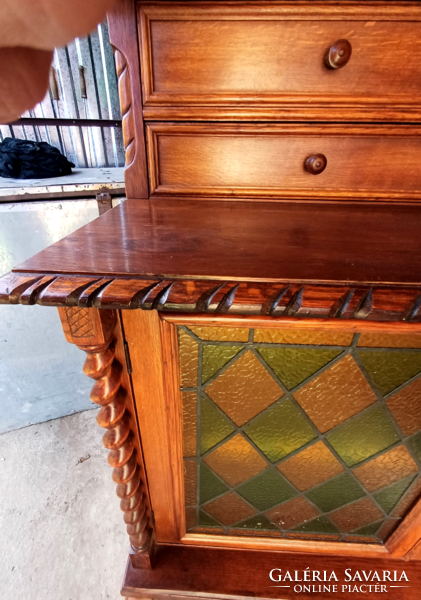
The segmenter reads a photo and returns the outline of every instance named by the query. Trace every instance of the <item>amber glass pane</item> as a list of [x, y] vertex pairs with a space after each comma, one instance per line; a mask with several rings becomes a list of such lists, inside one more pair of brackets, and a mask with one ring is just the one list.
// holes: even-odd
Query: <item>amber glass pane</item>
[[267, 463], [245, 438], [240, 434], [238, 434], [213, 451], [204, 458], [204, 462], [227, 483], [231, 486], [235, 486], [245, 481], [263, 470], [268, 466]]
[[226, 370], [204, 389], [207, 394], [237, 425], [241, 426], [270, 405], [283, 395], [282, 390], [252, 352], [249, 351], [238, 359]]
[[361, 466], [354, 469], [354, 473], [360, 481], [369, 492], [373, 492], [381, 488], [389, 485], [406, 477], [411, 474], [418, 472], [418, 467], [416, 463], [405, 446], [399, 446], [365, 463]]
[[256, 329], [254, 335], [254, 342], [262, 343], [296, 344], [319, 345], [327, 345], [348, 346], [351, 344], [354, 334], [351, 332], [341, 332], [319, 331], [303, 330], [289, 329], [285, 330], [275, 329]]
[[266, 516], [281, 529], [286, 530], [292, 529], [296, 526], [311, 520], [317, 516], [318, 516], [320, 511], [306, 499], [302, 497], [298, 497], [283, 503], [279, 506], [275, 507], [266, 513]]
[[390, 334], [368, 333], [361, 333], [358, 343], [358, 347], [397, 348], [416, 348], [421, 349], [421, 334]]
[[347, 542], [384, 543], [421, 496], [421, 473], [418, 465], [421, 460], [421, 346], [418, 335], [373, 334], [301, 329], [256, 329], [199, 326], [179, 329], [180, 372], [183, 417], [184, 476], [187, 530], [203, 534], [264, 536], [321, 540], [340, 540]]
[[184, 472], [185, 496], [185, 506], [195, 506], [197, 501], [197, 464], [195, 460], [183, 460]]
[[240, 342], [247, 342], [249, 338], [249, 329], [245, 328], [209, 327], [189, 327], [189, 330], [193, 332], [196, 336], [205, 341]]
[[179, 357], [180, 369], [181, 387], [194, 387], [197, 385], [198, 369], [198, 363], [199, 347], [198, 343], [182, 330], [180, 328], [178, 332], [179, 336]]
[[337, 527], [341, 531], [347, 533], [355, 530], [374, 522], [377, 522], [383, 518], [383, 514], [370, 498], [367, 497], [332, 512], [329, 516], [331, 520]]
[[288, 479], [292, 483], [301, 491], [309, 489], [327, 480], [332, 478], [342, 472], [344, 468], [341, 464], [327, 447], [323, 441], [320, 441], [279, 464], [278, 468]]
[[257, 511], [251, 507], [239, 496], [233, 492], [229, 492], [229, 493], [208, 503], [203, 506], [204, 511], [222, 524], [228, 526], [242, 521], [246, 518], [256, 513]]
[[196, 457], [197, 451], [197, 392], [184, 391], [182, 393], [183, 415], [183, 452], [185, 457]]
[[313, 379], [299, 390], [295, 392], [294, 396], [303, 409], [319, 429], [323, 433], [335, 427], [371, 404], [375, 403], [377, 398], [353, 358], [348, 355], [318, 376]]
[[421, 379], [416, 380], [395, 394], [387, 400], [387, 405], [397, 423], [404, 435], [411, 435], [421, 429]]

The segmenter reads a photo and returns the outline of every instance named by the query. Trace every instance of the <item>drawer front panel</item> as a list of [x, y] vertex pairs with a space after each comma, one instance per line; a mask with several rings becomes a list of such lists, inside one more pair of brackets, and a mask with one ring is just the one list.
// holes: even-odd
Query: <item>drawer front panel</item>
[[[159, 117], [169, 108], [169, 117], [188, 113], [180, 107], [196, 107], [191, 114], [194, 119], [211, 115], [233, 115], [230, 108], [251, 118], [249, 113], [255, 108], [260, 119], [262, 110], [275, 116], [288, 109], [287, 118], [318, 116], [318, 110], [326, 109], [320, 118], [329, 119], [345, 116], [347, 120], [357, 118], [384, 119], [386, 114], [379, 115], [379, 110], [396, 111], [400, 119], [414, 119], [413, 111], [421, 111], [421, 22], [421, 8], [404, 3], [355, 7], [342, 3], [336, 6], [326, 3], [305, 4], [274, 2], [270, 4], [255, 2], [252, 7], [241, 2], [224, 4], [203, 2], [199, 5], [175, 3], [155, 5], [139, 3], [145, 112], [147, 118]], [[332, 69], [325, 65], [325, 55], [329, 48], [339, 39], [347, 39], [352, 47], [351, 59], [343, 68]]]
[[[161, 194], [253, 197], [257, 196], [274, 197], [377, 199], [407, 199], [417, 202], [421, 196], [420, 156], [421, 152], [421, 128], [401, 126], [323, 126], [267, 125], [181, 124], [174, 125], [158, 123], [147, 125], [148, 152], [151, 193]], [[326, 169], [315, 176], [305, 169], [305, 160], [316, 154], [325, 155], [327, 162]]]

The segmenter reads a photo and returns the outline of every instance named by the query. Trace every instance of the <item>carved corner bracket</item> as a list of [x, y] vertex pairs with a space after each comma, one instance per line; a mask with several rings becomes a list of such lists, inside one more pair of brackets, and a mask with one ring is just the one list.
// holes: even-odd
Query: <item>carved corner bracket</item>
[[92, 308], [66, 307], [58, 310], [66, 340], [86, 352], [87, 356], [84, 367], [84, 373], [95, 381], [90, 397], [93, 402], [102, 407], [97, 418], [98, 425], [106, 430], [102, 440], [105, 447], [109, 450], [108, 463], [113, 468], [112, 477], [117, 486], [117, 494], [132, 547], [137, 556], [137, 564], [143, 568], [151, 568], [154, 550], [154, 536], [148, 513], [147, 489], [145, 484], [143, 464], [136, 438], [136, 433], [133, 423], [134, 416], [131, 412], [131, 393], [123, 379], [123, 367], [116, 356], [116, 339], [117, 315], [115, 310], [100, 310]]

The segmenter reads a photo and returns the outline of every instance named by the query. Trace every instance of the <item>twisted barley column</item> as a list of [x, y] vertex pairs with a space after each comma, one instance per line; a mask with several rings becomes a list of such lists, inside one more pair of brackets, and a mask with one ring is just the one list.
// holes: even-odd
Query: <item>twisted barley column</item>
[[113, 469], [112, 477], [117, 486], [117, 495], [121, 499], [120, 506], [124, 514], [124, 519], [133, 549], [138, 553], [148, 552], [152, 538], [152, 531], [148, 522], [142, 487], [140, 468], [137, 462], [133, 435], [129, 423], [129, 415], [126, 409], [126, 392], [121, 384], [121, 368], [115, 358], [114, 343], [89, 346], [77, 345], [88, 354], [84, 366], [84, 373], [96, 381], [90, 396], [93, 402], [101, 406], [97, 419], [98, 425], [107, 430], [103, 437], [103, 445], [110, 450], [107, 461]]

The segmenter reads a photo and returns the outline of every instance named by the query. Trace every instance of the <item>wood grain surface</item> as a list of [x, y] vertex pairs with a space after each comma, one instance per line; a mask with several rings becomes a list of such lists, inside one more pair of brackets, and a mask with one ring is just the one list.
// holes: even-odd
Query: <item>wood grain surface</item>
[[[360, 595], [341, 588], [345, 584], [345, 569], [350, 569], [350, 573], [378, 570], [383, 577], [382, 570], [397, 571], [398, 579], [404, 570], [409, 582], [400, 582], [408, 587], [391, 589], [389, 585], [399, 585], [399, 583], [388, 582], [387, 591], [394, 600], [415, 600], [419, 598], [419, 587], [421, 583], [421, 571], [418, 563], [409, 564], [391, 559], [380, 559], [341, 557], [303, 554], [280, 553], [252, 551], [240, 551], [224, 549], [182, 548], [175, 546], [160, 546], [153, 571], [134, 569], [129, 563], [122, 592], [127, 596], [133, 598], [165, 598], [174, 597], [241, 598], [251, 597], [288, 599], [299, 598], [309, 599], [318, 596], [322, 598], [334, 597], [340, 600], [347, 600]], [[295, 572], [302, 573], [308, 566], [310, 570], [328, 571], [329, 575], [333, 569], [338, 579], [338, 592], [330, 594], [310, 592], [298, 593], [294, 592], [294, 583], [286, 582], [289, 588], [274, 587], [284, 583], [273, 581], [269, 578], [270, 571], [275, 568], [282, 569], [283, 575], [288, 570], [295, 576]], [[374, 589], [366, 596], [377, 600], [385, 597], [385, 593]], [[354, 584], [361, 585], [357, 580]]]
[[115, 54], [121, 111], [126, 163], [125, 176], [125, 184], [126, 194], [133, 198], [146, 198], [149, 194], [147, 174], [145, 140], [142, 113], [142, 104], [139, 59], [136, 30], [136, 6], [133, 0], [119, 0], [112, 11], [108, 15], [110, 41], [115, 50]]
[[[390, 120], [414, 120], [421, 116], [421, 51], [420, 30], [421, 10], [416, 2], [329, 2], [203, 2], [199, 3], [173, 2], [138, 2], [138, 10], [144, 101], [147, 118], [165, 118], [166, 109], [170, 118], [175, 107], [192, 110], [184, 113], [188, 119], [196, 119], [200, 105], [235, 110], [237, 115], [248, 121], [250, 107], [270, 106], [274, 120], [289, 111], [288, 119], [314, 119], [319, 108], [325, 111], [317, 115], [320, 120], [384, 120], [383, 109], [396, 116]], [[335, 41], [346, 38], [352, 45], [352, 58], [343, 69], [333, 71], [325, 66], [324, 56]]]
[[[421, 150], [421, 128], [416, 126], [366, 125], [352, 125], [242, 124], [148, 123], [147, 130], [149, 173], [151, 194], [158, 194], [255, 197], [259, 201], [265, 197], [303, 198], [311, 202], [314, 198], [333, 199], [383, 199], [387, 200], [410, 199], [418, 203], [421, 198], [421, 183], [419, 161]], [[327, 158], [327, 167], [317, 175], [309, 173], [304, 164], [309, 156], [321, 153]]]
[[254, 203], [240, 202], [152, 200], [140, 202], [129, 200], [14, 268], [14, 272], [55, 273], [101, 277], [130, 276], [148, 278], [188, 278], [270, 282], [337, 283], [421, 285], [419, 221], [421, 217], [421, 207], [414, 205], [351, 205], [312, 203]]

